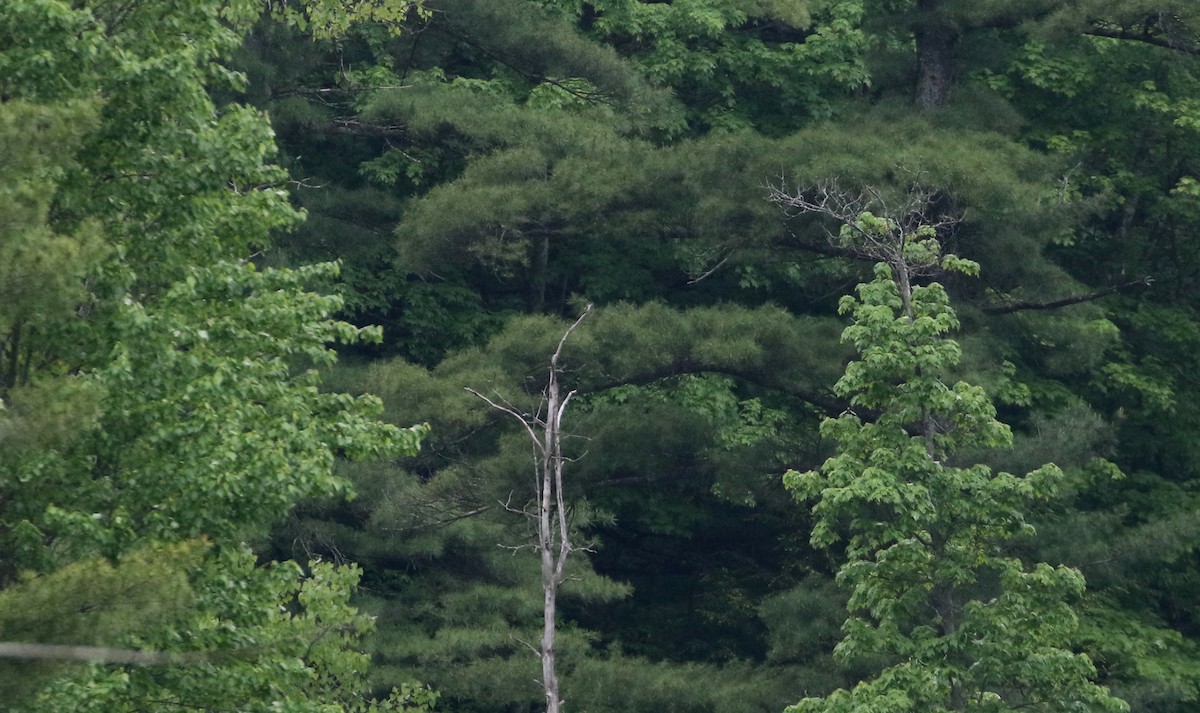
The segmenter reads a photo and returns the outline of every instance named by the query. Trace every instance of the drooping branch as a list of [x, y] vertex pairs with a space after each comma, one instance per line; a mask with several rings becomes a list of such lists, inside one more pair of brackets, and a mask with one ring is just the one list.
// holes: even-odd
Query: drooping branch
[[1200, 56], [1200, 48], [1194, 47], [1181, 46], [1162, 36], [1140, 32], [1136, 33], [1126, 30], [1101, 27], [1093, 27], [1084, 32], [1088, 35], [1121, 40], [1134, 41], [1188, 54]]
[[377, 137], [406, 137], [410, 134], [406, 126], [400, 125], [391, 125], [377, 124], [349, 118], [337, 118], [330, 125], [330, 132], [360, 136]]
[[726, 251], [726, 254], [701, 273], [694, 276], [688, 280], [687, 285], [692, 286], [701, 282], [716, 273], [721, 267], [725, 265], [733, 253], [732, 249]]
[[1060, 299], [1040, 302], [1032, 301], [1013, 302], [1009, 304], [988, 306], [981, 309], [984, 313], [990, 315], [1001, 315], [1030, 310], [1050, 310], [1091, 301], [1115, 294], [1124, 290], [1139, 287], [1149, 287], [1153, 282], [1153, 278], [1148, 276], [1137, 280], [1112, 286], [1081, 295], [1075, 295]]
[[774, 245], [831, 257], [846, 258], [874, 262], [875, 260], [858, 251], [825, 242], [813, 242], [804, 240], [792, 232], [789, 238], [782, 237], [775, 239]]
[[1097, 24], [1085, 30], [1084, 34], [1093, 36], [1141, 43], [1195, 56], [1200, 56], [1200, 37], [1194, 32], [1185, 27], [1181, 21], [1160, 13], [1157, 17], [1151, 16], [1134, 29], [1127, 25], [1115, 26], [1111, 24]]
[[484, 514], [490, 511], [491, 506], [481, 506], [460, 514], [455, 515], [431, 522], [422, 523], [419, 525], [400, 528], [387, 528], [388, 531], [400, 534], [408, 534], [423, 531], [432, 530], [436, 530], [444, 528], [466, 519]]
[[731, 377], [795, 398], [815, 406], [827, 415], [834, 416], [849, 409], [849, 402], [830, 394], [799, 388], [770, 374], [714, 364], [707, 364], [685, 359], [681, 359], [664, 366], [628, 374], [619, 377], [591, 383], [581, 393], [596, 393], [622, 386], [637, 386], [650, 384], [665, 379], [687, 375], [713, 374]]

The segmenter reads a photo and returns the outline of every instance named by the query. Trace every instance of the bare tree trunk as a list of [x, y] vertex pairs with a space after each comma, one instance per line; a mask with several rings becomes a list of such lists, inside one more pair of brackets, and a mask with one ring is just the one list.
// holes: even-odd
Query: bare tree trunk
[[0, 396], [5, 395], [10, 389], [14, 388], [19, 384], [21, 340], [23, 329], [23, 320], [18, 318], [11, 326], [7, 339], [0, 341], [0, 352], [3, 356], [4, 365], [0, 370]]
[[574, 391], [562, 395], [559, 380], [561, 369], [559, 363], [566, 340], [592, 310], [590, 304], [581, 316], [566, 330], [550, 360], [549, 376], [545, 394], [545, 418], [519, 413], [510, 406], [499, 404], [472, 389], [466, 389], [486, 401], [489, 405], [518, 419], [524, 426], [537, 452], [537, 512], [535, 518], [537, 526], [536, 545], [540, 560], [543, 595], [543, 630], [538, 653], [542, 666], [542, 680], [548, 713], [561, 713], [563, 706], [556, 666], [557, 593], [565, 577], [565, 567], [570, 554], [574, 549], [569, 537], [569, 525], [564, 492], [564, 468], [566, 461], [562, 448], [562, 417]]
[[960, 33], [937, 14], [941, 0], [918, 0], [918, 18], [914, 31], [917, 53], [918, 69], [916, 103], [921, 109], [936, 109], [948, 103], [954, 80], [954, 56]]
[[559, 369], [558, 361], [569, 330], [564, 336], [551, 359], [547, 392], [547, 412], [543, 436], [543, 455], [538, 527], [538, 548], [540, 552], [542, 581], [544, 595], [543, 632], [540, 644], [544, 691], [548, 713], [560, 713], [562, 705], [556, 668], [556, 608], [558, 588], [561, 584], [565, 565], [571, 549], [568, 533], [563, 492], [563, 468], [561, 418], [567, 402], [574, 392], [570, 392], [560, 403]]

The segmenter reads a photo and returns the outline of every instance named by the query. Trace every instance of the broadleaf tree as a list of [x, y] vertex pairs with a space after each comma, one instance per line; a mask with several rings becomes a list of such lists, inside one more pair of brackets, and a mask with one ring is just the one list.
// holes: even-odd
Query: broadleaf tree
[[[433, 700], [413, 686], [377, 703], [369, 699], [358, 641], [373, 623], [346, 605], [359, 571], [320, 563], [260, 563], [249, 545], [303, 496], [349, 494], [349, 485], [332, 471], [337, 458], [414, 452], [424, 428], [398, 428], [378, 421], [379, 400], [321, 391], [321, 369], [334, 360], [330, 345], [378, 336], [334, 319], [342, 300], [329, 292], [336, 264], [287, 269], [256, 267], [254, 255], [304, 216], [289, 205], [285, 173], [273, 162], [274, 138], [265, 114], [235, 103], [217, 104], [214, 91], [241, 84], [225, 63], [240, 34], [221, 19], [226, 2], [69, 3], [58, 0], [19, 0], [0, 5], [0, 136], [7, 161], [0, 169], [0, 257], [4, 365], [0, 369], [0, 576], [0, 641], [85, 647], [85, 662], [6, 661], [0, 672], [0, 700], [12, 710], [128, 711], [167, 707], [311, 711], [421, 708]], [[108, 656], [103, 651], [150, 652]]]
[[979, 264], [942, 251], [934, 224], [950, 229], [954, 219], [930, 219], [929, 193], [917, 187], [900, 200], [897, 214], [886, 213], [886, 199], [872, 191], [852, 196], [828, 183], [808, 195], [775, 193], [777, 202], [842, 220], [836, 239], [844, 248], [879, 258], [873, 278], [842, 299], [838, 310], [854, 319], [842, 335], [858, 352], [833, 389], [851, 405], [842, 415], [823, 420], [820, 434], [834, 444], [835, 452], [818, 470], [787, 473], [785, 483], [800, 500], [814, 502], [812, 544], [825, 548], [845, 539], [845, 559], [837, 578], [850, 593], [849, 612], [837, 653], [846, 660], [875, 657], [884, 664], [878, 676], [820, 698], [806, 698], [788, 709], [793, 713], [896, 711], [1127, 710], [1127, 705], [1093, 682], [1096, 672], [1089, 657], [1072, 649], [1079, 623], [1072, 605], [1084, 592], [1084, 579], [1076, 569], [1040, 563], [1029, 567], [1008, 549], [1014, 539], [1033, 534], [1024, 514], [1033, 502], [1054, 494], [1063, 473], [1051, 463], [1021, 477], [970, 462], [969, 453], [1011, 445], [1012, 437], [983, 388], [946, 377], [962, 356], [958, 344], [948, 336], [959, 324], [944, 286], [928, 278], [948, 269], [976, 275]]

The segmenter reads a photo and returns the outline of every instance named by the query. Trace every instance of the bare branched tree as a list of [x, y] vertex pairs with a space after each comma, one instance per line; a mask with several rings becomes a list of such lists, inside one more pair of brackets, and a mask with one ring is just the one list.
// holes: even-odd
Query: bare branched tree
[[[547, 713], [561, 713], [563, 705], [556, 668], [556, 610], [558, 589], [564, 581], [566, 564], [571, 553], [578, 548], [571, 543], [569, 522], [564, 493], [564, 469], [568, 460], [562, 452], [562, 418], [575, 390], [562, 394], [559, 378], [561, 373], [560, 359], [568, 338], [590, 313], [592, 308], [590, 303], [583, 313], [564, 333], [550, 359], [548, 383], [543, 394], [544, 413], [529, 414], [520, 412], [510, 404], [498, 402], [470, 388], [466, 390], [487, 402], [492, 408], [511, 416], [521, 423], [530, 439], [535, 452], [536, 511], [518, 510], [535, 521], [537, 530], [535, 550], [539, 553], [544, 600], [543, 613], [543, 632], [539, 648], [534, 650], [541, 658], [543, 687], [547, 705]], [[507, 503], [505, 509], [514, 510]]]
[[[782, 206], [793, 215], [809, 213], [831, 219], [839, 226], [836, 233], [828, 227], [824, 230], [829, 241], [848, 254], [888, 264], [901, 303], [902, 313], [911, 324], [915, 319], [913, 300], [913, 278], [935, 275], [943, 271], [946, 257], [942, 243], [946, 233], [963, 219], [956, 210], [940, 211], [936, 208], [945, 195], [922, 184], [915, 175], [907, 190], [897, 197], [890, 197], [872, 186], [854, 192], [841, 187], [836, 179], [828, 179], [809, 189], [790, 193], [781, 188], [772, 188], [768, 199]], [[925, 410], [910, 432], [921, 435], [931, 456], [935, 454], [935, 436], [944, 429], [931, 412]]]
[[[855, 191], [844, 188], [836, 178], [827, 179], [809, 188], [792, 191], [781, 181], [778, 186], [768, 186], [768, 200], [783, 207], [789, 216], [812, 214], [831, 220], [825, 227], [827, 246], [803, 245], [804, 249], [846, 257], [885, 262], [892, 268], [906, 312], [911, 317], [910, 303], [912, 278], [937, 274], [942, 271], [943, 245], [964, 216], [950, 197], [921, 183], [918, 175], [913, 174], [913, 180], [902, 196], [890, 197], [878, 189], [869, 187]], [[1048, 300], [1011, 300], [983, 307], [984, 314], [999, 315], [1028, 310], [1050, 310], [1091, 301], [1131, 289], [1149, 287], [1154, 281], [1150, 275], [1091, 291]], [[1062, 180], [1061, 193], [1069, 190], [1069, 172]], [[836, 231], [830, 228], [831, 223], [838, 226]]]
[[813, 214], [832, 219], [838, 230], [824, 228], [829, 243], [845, 254], [887, 263], [892, 269], [906, 314], [911, 318], [911, 291], [913, 278], [941, 273], [943, 256], [940, 238], [963, 220], [956, 209], [938, 210], [939, 204], [944, 202], [945, 194], [914, 180], [902, 194], [894, 198], [873, 187], [851, 190], [842, 186], [835, 177], [809, 188], [789, 191], [785, 185], [769, 187], [769, 200], [784, 207], [790, 215]]

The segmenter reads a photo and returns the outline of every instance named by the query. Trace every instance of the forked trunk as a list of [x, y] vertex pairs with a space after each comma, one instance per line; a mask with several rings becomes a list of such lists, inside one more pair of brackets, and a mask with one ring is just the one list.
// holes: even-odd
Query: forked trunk
[[562, 447], [562, 416], [575, 391], [562, 394], [559, 382], [560, 367], [559, 362], [566, 340], [592, 310], [590, 303], [584, 312], [564, 334], [550, 360], [549, 376], [545, 394], [545, 416], [522, 414], [510, 406], [497, 403], [471, 388], [466, 389], [485, 401], [496, 410], [509, 414], [522, 423], [540, 457], [536, 460], [537, 514], [528, 513], [537, 523], [537, 550], [539, 555], [544, 599], [543, 612], [543, 632], [537, 653], [541, 659], [543, 687], [548, 713], [561, 713], [563, 707], [556, 667], [556, 615], [558, 589], [564, 580], [566, 563], [573, 547], [570, 541], [569, 524], [564, 493], [564, 469], [566, 461]]

